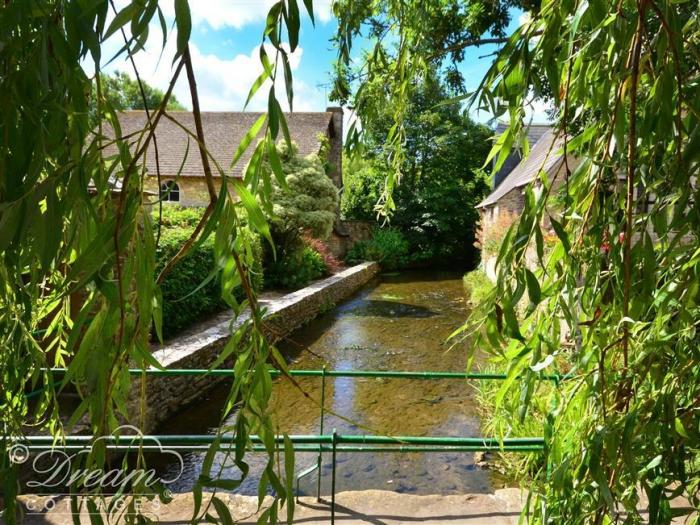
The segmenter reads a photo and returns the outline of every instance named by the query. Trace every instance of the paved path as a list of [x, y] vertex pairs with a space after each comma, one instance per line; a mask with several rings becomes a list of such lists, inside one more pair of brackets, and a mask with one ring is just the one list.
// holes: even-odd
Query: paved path
[[[491, 494], [437, 496], [419, 496], [376, 490], [338, 493], [336, 503], [336, 521], [339, 525], [358, 524], [387, 525], [410, 524], [517, 525], [521, 503], [521, 492], [517, 489], [503, 489]], [[191, 523], [192, 494], [178, 494], [170, 504], [155, 508], [149, 503], [144, 504], [147, 515], [156, 521], [173, 525]], [[309, 525], [330, 523], [330, 506], [326, 501], [319, 503], [312, 497], [302, 497], [296, 507], [294, 523]], [[217, 496], [226, 503], [237, 523], [255, 524], [257, 516], [257, 497], [221, 494]], [[23, 523], [39, 525], [71, 523], [71, 516], [66, 512], [68, 501], [59, 501], [52, 512], [40, 515], [28, 516]], [[87, 515], [83, 515], [80, 523], [89, 523]], [[286, 511], [283, 507], [280, 516], [283, 522]], [[212, 506], [211, 513], [215, 514]]]
[[[492, 494], [437, 495], [421, 496], [376, 490], [342, 492], [337, 494], [336, 505], [336, 523], [340, 525], [357, 525], [361, 524], [378, 525], [418, 524], [423, 525], [450, 524], [481, 525], [517, 525], [526, 494], [515, 488], [498, 489]], [[158, 523], [187, 525], [191, 523], [193, 504], [192, 493], [175, 494], [172, 502], [166, 505], [145, 501], [141, 505], [143, 514]], [[330, 506], [328, 501], [317, 502], [314, 497], [303, 497], [296, 505], [294, 523], [306, 525], [330, 524]], [[218, 494], [218, 498], [227, 505], [236, 523], [254, 525], [259, 516], [256, 497], [231, 494]], [[52, 511], [27, 515], [22, 523], [32, 525], [61, 525], [74, 523], [70, 511], [70, 502], [67, 498], [54, 500]], [[33, 498], [29, 496], [20, 496], [20, 501], [30, 509], [37, 509], [46, 504], [46, 498]], [[682, 525], [688, 523], [694, 514], [674, 519], [673, 524]], [[674, 501], [676, 508], [687, 508], [688, 502], [680, 499]], [[80, 520], [81, 524], [90, 524], [88, 515], [83, 513]], [[279, 514], [281, 522], [285, 524], [286, 508], [282, 508]], [[270, 505], [271, 498], [267, 497], [262, 507], [263, 511]], [[205, 504], [210, 500], [211, 494], [205, 494], [203, 500]], [[108, 523], [124, 523], [123, 519], [113, 519]], [[216, 517], [215, 509], [211, 506], [208, 513]], [[641, 505], [646, 505], [646, 500], [642, 497]]]

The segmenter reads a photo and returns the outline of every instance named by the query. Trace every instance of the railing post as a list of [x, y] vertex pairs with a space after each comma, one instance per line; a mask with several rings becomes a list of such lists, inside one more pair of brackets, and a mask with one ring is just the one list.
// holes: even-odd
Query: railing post
[[[322, 371], [321, 393], [320, 412], [320, 435], [324, 434], [325, 399], [326, 377], [326, 367], [324, 364]], [[322, 444], [319, 444], [319, 450], [317, 460], [317, 502], [320, 502], [321, 498], [322, 454]]]
[[336, 484], [336, 455], [337, 433], [335, 427], [332, 434], [332, 463], [331, 498], [331, 525], [334, 525], [335, 513]]

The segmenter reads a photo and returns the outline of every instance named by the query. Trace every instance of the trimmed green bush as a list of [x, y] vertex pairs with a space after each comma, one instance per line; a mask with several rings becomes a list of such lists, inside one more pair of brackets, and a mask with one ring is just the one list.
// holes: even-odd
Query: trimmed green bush
[[290, 254], [275, 260], [269, 262], [265, 272], [265, 288], [296, 289], [305, 286], [311, 281], [327, 274], [328, 270], [322, 256], [316, 251], [310, 247], [306, 246], [300, 250], [295, 251]]
[[[163, 301], [163, 338], [170, 338], [195, 323], [226, 309], [227, 305], [221, 296], [221, 288], [219, 275], [211, 275], [215, 268], [214, 237], [210, 237], [198, 246], [193, 246], [185, 257], [181, 259], [166, 277], [161, 285]], [[185, 208], [166, 206], [163, 210], [160, 242], [156, 254], [158, 272], [176, 254], [191, 234], [202, 213], [202, 209], [192, 208]], [[255, 260], [251, 273], [253, 287], [257, 290], [261, 290], [263, 281], [262, 260], [262, 251], [259, 239], [254, 242], [255, 250]], [[233, 292], [238, 301], [244, 298], [244, 291], [239, 287]], [[210, 279], [204, 284], [205, 279]]]
[[350, 264], [357, 264], [366, 261], [375, 261], [380, 263], [385, 270], [394, 270], [402, 268], [409, 264], [411, 260], [409, 253], [409, 243], [402, 232], [391, 228], [375, 229], [371, 239], [357, 242], [348, 252], [345, 260]]
[[269, 217], [272, 234], [276, 247], [285, 253], [303, 249], [302, 235], [306, 233], [318, 239], [325, 240], [330, 236], [336, 216], [339, 202], [338, 189], [327, 175], [324, 163], [325, 154], [313, 154], [303, 157], [299, 155], [297, 146], [293, 142], [291, 149], [282, 140], [277, 147], [286, 186], [282, 186], [275, 176], [271, 175], [271, 168], [266, 162], [263, 167], [270, 172], [272, 213]]
[[152, 213], [153, 221], [156, 226], [160, 220], [161, 228], [174, 228], [178, 227], [185, 228], [195, 228], [204, 213], [204, 208], [200, 207], [184, 207], [168, 203], [164, 203], [162, 207], [162, 213], [159, 218], [159, 211], [156, 206]]

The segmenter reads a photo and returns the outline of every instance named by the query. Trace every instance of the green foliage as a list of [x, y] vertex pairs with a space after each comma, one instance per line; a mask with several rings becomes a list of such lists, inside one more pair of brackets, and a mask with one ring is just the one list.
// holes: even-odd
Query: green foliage
[[[226, 309], [228, 305], [222, 296], [220, 278], [215, 259], [214, 238], [210, 237], [201, 243], [191, 248], [161, 283], [162, 303], [162, 332], [164, 338], [168, 338], [213, 314]], [[196, 208], [184, 208], [168, 205], [163, 208], [160, 242], [156, 251], [156, 270], [160, 271], [168, 261], [172, 259], [191, 235], [197, 222], [201, 219], [203, 210]], [[252, 289], [257, 292], [262, 288], [263, 279], [262, 260], [262, 249], [259, 237], [242, 229], [240, 234], [250, 237], [249, 241], [253, 247], [254, 263], [250, 268]], [[233, 295], [239, 302], [244, 300], [246, 294], [240, 285], [233, 290]]]
[[[539, 10], [540, 0], [390, 0], [383, 2], [368, 0], [340, 0], [333, 9], [338, 17], [338, 31], [335, 41], [338, 50], [332, 99], [352, 108], [361, 118], [361, 126], [352, 123], [347, 133], [346, 146], [348, 150], [361, 154], [363, 150], [378, 145], [365, 133], [377, 126], [386, 126], [387, 133], [379, 144], [389, 160], [389, 166], [380, 203], [382, 213], [392, 214], [396, 206], [393, 191], [402, 178], [405, 164], [412, 159], [404, 147], [410, 137], [406, 120], [413, 94], [421, 89], [423, 81], [435, 75], [443, 79], [451, 97], [466, 98], [464, 80], [457, 65], [464, 59], [464, 50], [471, 44], [478, 44], [483, 35], [489, 34], [489, 44], [507, 41], [506, 30], [514, 8]], [[372, 45], [358, 60], [352, 50], [354, 39], [365, 37]]]
[[[526, 204], [519, 221], [505, 233], [497, 258], [498, 287], [461, 334], [473, 337], [471, 348], [488, 348], [507, 367], [509, 379], [499, 387], [496, 403], [520, 422], [541, 408], [546, 447], [541, 466], [525, 482], [529, 490], [528, 523], [604, 524], [617, 522], [667, 524], [686, 511], [672, 507], [675, 496], [685, 496], [694, 510], [700, 508], [700, 473], [697, 459], [700, 449], [700, 343], [697, 320], [700, 316], [699, 197], [700, 145], [700, 18], [696, 2], [679, 0], [566, 0], [541, 2], [533, 16], [506, 39], [481, 86], [469, 102], [511, 122], [488, 156], [498, 165], [515, 145], [524, 145], [525, 107], [534, 96], [551, 94], [556, 125], [566, 142], [564, 151], [579, 160], [576, 167], [567, 160], [560, 177], [563, 206], [551, 206], [557, 191], [544, 176], [525, 192]], [[375, 16], [385, 21], [374, 30], [395, 29], [396, 34], [385, 40], [392, 54], [376, 49], [357, 65], [363, 72], [363, 85], [352, 98], [364, 125], [376, 116], [376, 103], [394, 108], [389, 146], [396, 172], [404, 162], [405, 114], [411, 90], [433, 55], [423, 14], [448, 8], [449, 2], [392, 2], [349, 7], [340, 23], [341, 67], [348, 64], [351, 35]], [[564, 361], [572, 376], [550, 391], [536, 381], [538, 373], [552, 371]], [[378, 103], [362, 99], [368, 87], [381, 85], [386, 96]], [[551, 232], [557, 239], [549, 255], [545, 253], [545, 235]], [[648, 515], [639, 511], [641, 494], [649, 500]], [[451, 48], [449, 37], [438, 42]], [[519, 303], [529, 303], [518, 316]], [[462, 38], [455, 46], [470, 45]], [[688, 520], [698, 524], [697, 513]]]
[[478, 269], [467, 273], [463, 277], [463, 281], [466, 297], [468, 302], [475, 305], [483, 302], [494, 290], [494, 284], [488, 277], [484, 271]]
[[381, 197], [387, 172], [386, 164], [380, 160], [374, 160], [357, 157], [347, 157], [342, 160], [344, 165], [343, 176], [343, 191], [341, 199], [341, 212], [344, 218], [367, 221], [376, 221], [377, 215], [376, 206]]
[[296, 289], [304, 286], [313, 280], [327, 274], [328, 270], [321, 255], [305, 244], [304, 235], [324, 240], [331, 234], [338, 208], [338, 189], [327, 175], [322, 158], [324, 147], [319, 155], [313, 154], [306, 157], [301, 157], [295, 144], [288, 145], [282, 142], [271, 152], [261, 168], [272, 179], [268, 210], [275, 253], [269, 246], [265, 246], [265, 287], [270, 288]]
[[204, 208], [196, 207], [186, 207], [168, 203], [163, 205], [161, 210], [154, 210], [152, 213], [153, 220], [156, 226], [160, 224], [162, 228], [186, 228], [193, 229], [200, 221], [204, 213]]
[[[81, 420], [95, 438], [91, 448], [71, 465], [78, 471], [107, 469], [108, 457], [103, 437], [111, 435], [124, 420], [140, 421], [139, 405], [129, 405], [135, 387], [128, 368], [158, 366], [149, 348], [152, 327], [161, 328], [163, 303], [160, 285], [199, 243], [213, 242], [212, 267], [199, 269], [205, 274], [216, 269], [224, 300], [237, 316], [248, 306], [251, 315], [238, 325], [212, 366], [216, 367], [235, 354], [236, 371], [222, 419], [235, 412], [233, 427], [220, 430], [236, 434], [234, 461], [244, 479], [249, 471], [243, 455], [253, 431], [266, 443], [273, 443], [275, 430], [268, 408], [271, 379], [267, 363], [283, 368], [287, 364], [267, 341], [254, 291], [256, 236], [270, 240], [270, 231], [260, 203], [269, 207], [270, 176], [261, 172], [262, 152], [273, 148], [280, 135], [290, 144], [285, 116], [274, 93], [283, 78], [290, 107], [294, 96], [288, 54], [298, 45], [300, 18], [297, 0], [272, 5], [260, 43], [260, 76], [251, 88], [251, 97], [263, 85], [269, 86], [268, 113], [245, 137], [261, 136], [244, 180], [231, 179], [209, 159], [203, 126], [191, 129], [209, 188], [209, 205], [181, 249], [157, 275], [155, 230], [143, 199], [143, 160], [154, 153], [154, 131], [163, 120], [176, 82], [186, 80], [191, 96], [195, 123], [201, 123], [196, 83], [188, 45], [192, 22], [188, 0], [175, 0], [175, 29], [171, 33], [158, 0], [133, 2], [33, 0], [29, 2], [5, 2], [0, 10], [0, 223], [0, 407], [0, 478], [2, 482], [2, 522], [14, 525], [19, 520], [19, 467], [9, 462], [8, 447], [31, 427], [33, 432], [50, 434], [58, 443]], [[137, 64], [142, 50], [166, 49], [168, 37], [176, 40], [176, 54], [161, 59], [174, 67], [160, 105], [147, 95], [142, 107], [152, 107], [150, 123], [126, 141], [110, 97], [110, 82], [101, 68], [117, 60]], [[274, 491], [274, 508], [293, 512], [291, 446], [285, 444], [285, 470], [271, 446], [259, 492]], [[194, 489], [193, 523], [206, 519], [210, 504], [202, 505], [203, 491], [241, 483], [212, 471], [214, 444]], [[67, 366], [64, 383], [78, 392], [81, 402], [66, 418], [59, 414], [59, 387], [46, 367]], [[127, 501], [130, 493], [145, 494], [162, 491], [136, 483], [124, 488]], [[127, 510], [134, 523], [147, 520], [132, 502]], [[43, 394], [30, 403], [24, 391], [43, 385]], [[88, 508], [96, 508], [102, 491], [90, 489]], [[85, 494], [82, 480], [71, 486], [73, 505], [78, 493]], [[104, 43], [117, 41], [116, 55], [108, 54]], [[245, 302], [234, 297], [239, 286], [245, 290]], [[101, 515], [92, 512], [89, 520], [101, 524]], [[140, 454], [133, 469], [146, 468]], [[269, 511], [268, 521], [277, 523], [276, 513]], [[244, 139], [239, 155], [252, 143]]]
[[328, 270], [321, 255], [310, 247], [306, 246], [302, 248], [269, 263], [265, 271], [265, 287], [272, 289], [297, 289], [305, 286], [310, 282], [327, 274]]
[[[312, 154], [306, 157], [301, 157], [295, 144], [290, 148], [284, 143], [280, 143], [277, 147], [278, 156], [281, 162], [281, 167], [284, 178], [284, 182], [277, 177], [273, 177], [270, 198], [272, 205], [271, 224], [278, 242], [282, 236], [297, 239], [305, 231], [320, 239], [326, 239], [331, 233], [336, 216], [338, 204], [338, 189], [326, 174], [320, 155]], [[266, 164], [265, 169], [272, 170]]]
[[[431, 76], [423, 82], [411, 98], [404, 122], [406, 137], [404, 148], [406, 159], [401, 167], [402, 176], [401, 183], [393, 192], [394, 209], [391, 218], [391, 225], [404, 233], [416, 260], [422, 260], [433, 265], [473, 268], [478, 264], [478, 251], [474, 246], [479, 217], [475, 206], [487, 190], [486, 176], [481, 169], [490, 147], [491, 132], [487, 127], [476, 124], [462, 111], [458, 104], [444, 104], [450, 97], [437, 78]], [[364, 130], [368, 149], [375, 152], [375, 156], [366, 161], [355, 159], [346, 164], [342, 211], [346, 217], [362, 220], [377, 219], [377, 205], [391, 170], [382, 148], [391, 127], [390, 113], [386, 111], [385, 117]]]
[[[487, 76], [480, 102], [487, 104], [497, 96], [509, 111], [512, 125], [504, 141], [505, 148], [516, 142], [523, 125], [522, 103], [541, 82], [535, 63], [547, 63], [547, 79], [554, 93], [566, 92], [556, 106], [560, 129], [569, 134], [567, 149], [583, 161], [567, 174], [563, 213], [551, 217], [551, 230], [558, 240], [548, 256], [543, 248], [551, 194], [547, 183], [541, 192], [528, 192], [522, 219], [504, 239], [499, 268], [499, 292], [484, 320], [486, 332], [496, 335], [496, 347], [507, 347], [512, 374], [524, 374], [527, 379], [519, 388], [522, 402], [511, 410], [526, 413], [532, 405], [531, 399], [549, 399], [543, 434], [551, 440], [543, 468], [535, 474], [531, 489], [536, 522], [590, 523], [615, 514], [614, 508], [623, 508], [630, 516], [629, 523], [638, 522], [639, 488], [649, 499], [649, 523], [671, 523], [673, 494], [684, 494], [695, 508], [699, 506], [697, 456], [699, 448], [697, 401], [700, 397], [697, 322], [700, 311], [697, 252], [700, 217], [697, 211], [697, 148], [693, 138], [700, 130], [700, 90], [695, 82], [700, 72], [696, 56], [700, 26], [696, 7], [672, 2], [622, 2], [619, 8], [607, 2], [593, 1], [576, 6], [565, 3], [549, 5], [533, 23], [520, 29]], [[562, 355], [575, 374], [556, 392], [544, 392], [530, 381], [533, 369], [554, 366]], [[496, 304], [505, 316], [525, 291], [533, 306], [498, 334]], [[504, 399], [516, 391], [515, 385], [503, 385]], [[656, 195], [653, 205], [645, 205], [646, 194]], [[494, 148], [493, 158], [502, 158], [504, 149]], [[563, 350], [559, 340], [564, 339], [573, 349]]]
[[[527, 417], [521, 420], [513, 415], [518, 413], [520, 402], [519, 396], [507, 396], [500, 401], [499, 394], [501, 384], [497, 381], [481, 381], [475, 384], [478, 410], [481, 420], [481, 433], [485, 436], [532, 437], [542, 435], [549, 409], [549, 399], [556, 387], [550, 381], [543, 381], [538, 388], [541, 394], [531, 401]], [[496, 452], [490, 460], [490, 467], [498, 471], [501, 479], [509, 485], [526, 480], [537, 473], [544, 463], [544, 455], [540, 452], [528, 453]], [[507, 363], [502, 360], [493, 360], [485, 368], [485, 372], [501, 373]], [[465, 277], [477, 272], [472, 272]]]
[[409, 244], [404, 235], [398, 230], [391, 228], [383, 228], [374, 230], [371, 239], [359, 241], [349, 250], [345, 260], [350, 264], [357, 264], [364, 261], [375, 261], [380, 263], [385, 270], [396, 270], [404, 267], [411, 262], [411, 257], [409, 251]]
[[[102, 94], [115, 111], [132, 110], [141, 110], [146, 109], [155, 110], [160, 106], [165, 94], [159, 89], [152, 86], [142, 80], [140, 84], [125, 72], [116, 71], [113, 74], [102, 76]], [[170, 95], [166, 108], [172, 111], [182, 111], [186, 109], [177, 99], [174, 95]], [[97, 97], [96, 86], [93, 84], [92, 101]], [[143, 88], [143, 95], [140, 89]]]
[[[216, 313], [226, 308], [226, 302], [221, 298], [220, 285], [214, 275], [206, 285], [199, 287], [209, 276], [208, 274], [214, 267], [213, 239], [210, 238], [195, 249], [190, 250], [188, 254], [178, 262], [174, 269], [165, 279], [161, 285], [163, 301], [162, 325], [163, 337], [167, 339], [209, 315]], [[162, 268], [179, 250], [192, 233], [191, 229], [179, 229], [163, 229], [157, 253], [158, 271]], [[238, 300], [242, 299], [241, 295], [237, 294]]]

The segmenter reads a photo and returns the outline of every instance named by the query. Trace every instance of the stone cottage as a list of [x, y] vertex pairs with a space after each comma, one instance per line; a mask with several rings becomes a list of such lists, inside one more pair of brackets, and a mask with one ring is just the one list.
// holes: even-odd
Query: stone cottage
[[[565, 169], [562, 149], [563, 143], [563, 137], [557, 134], [551, 127], [539, 125], [534, 131], [533, 136], [537, 141], [531, 143], [531, 148], [528, 156], [516, 162], [511, 162], [511, 168], [503, 173], [506, 166], [499, 171], [494, 178], [494, 190], [477, 205], [481, 215], [481, 224], [482, 230], [487, 236], [490, 229], [497, 224], [505, 228], [518, 218], [524, 208], [525, 202], [525, 187], [536, 180], [541, 169], [550, 180], [562, 181], [561, 172]], [[569, 164], [573, 170], [573, 158]], [[517, 152], [515, 158], [519, 158]]]
[[[528, 132], [530, 147], [529, 155], [514, 163], [513, 167], [503, 175], [491, 193], [476, 206], [480, 213], [480, 223], [479, 242], [482, 252], [482, 265], [488, 277], [494, 280], [496, 275], [495, 266], [496, 257], [503, 237], [512, 223], [518, 220], [525, 206], [525, 189], [530, 183], [537, 185], [540, 170], [544, 171], [549, 180], [553, 181], [553, 191], [563, 184], [565, 166], [563, 152], [563, 136], [549, 126], [537, 126], [532, 136], [532, 129]], [[573, 170], [577, 163], [574, 158], [569, 158], [569, 167]]]
[[[183, 128], [190, 130], [194, 134], [195, 126], [192, 112], [168, 112], [178, 123], [162, 117], [158, 125], [155, 136], [158, 148], [158, 162], [160, 166], [160, 187], [157, 176], [155, 147], [150, 146], [145, 158], [146, 170], [145, 189], [159, 194], [163, 200], [186, 206], [207, 206], [208, 194], [197, 143]], [[330, 177], [340, 190], [342, 183], [342, 151], [343, 115], [341, 107], [330, 107], [324, 112], [295, 112], [286, 115], [291, 138], [297, 145], [302, 156], [318, 152], [321, 144], [320, 136], [325, 135], [329, 141], [328, 161], [330, 165]], [[202, 112], [201, 116], [208, 151], [228, 175], [240, 177], [254, 150], [255, 140], [232, 169], [231, 164], [236, 149], [246, 133], [261, 114], [253, 112]], [[137, 133], [147, 125], [146, 111], [127, 111], [119, 114], [123, 137]]]

